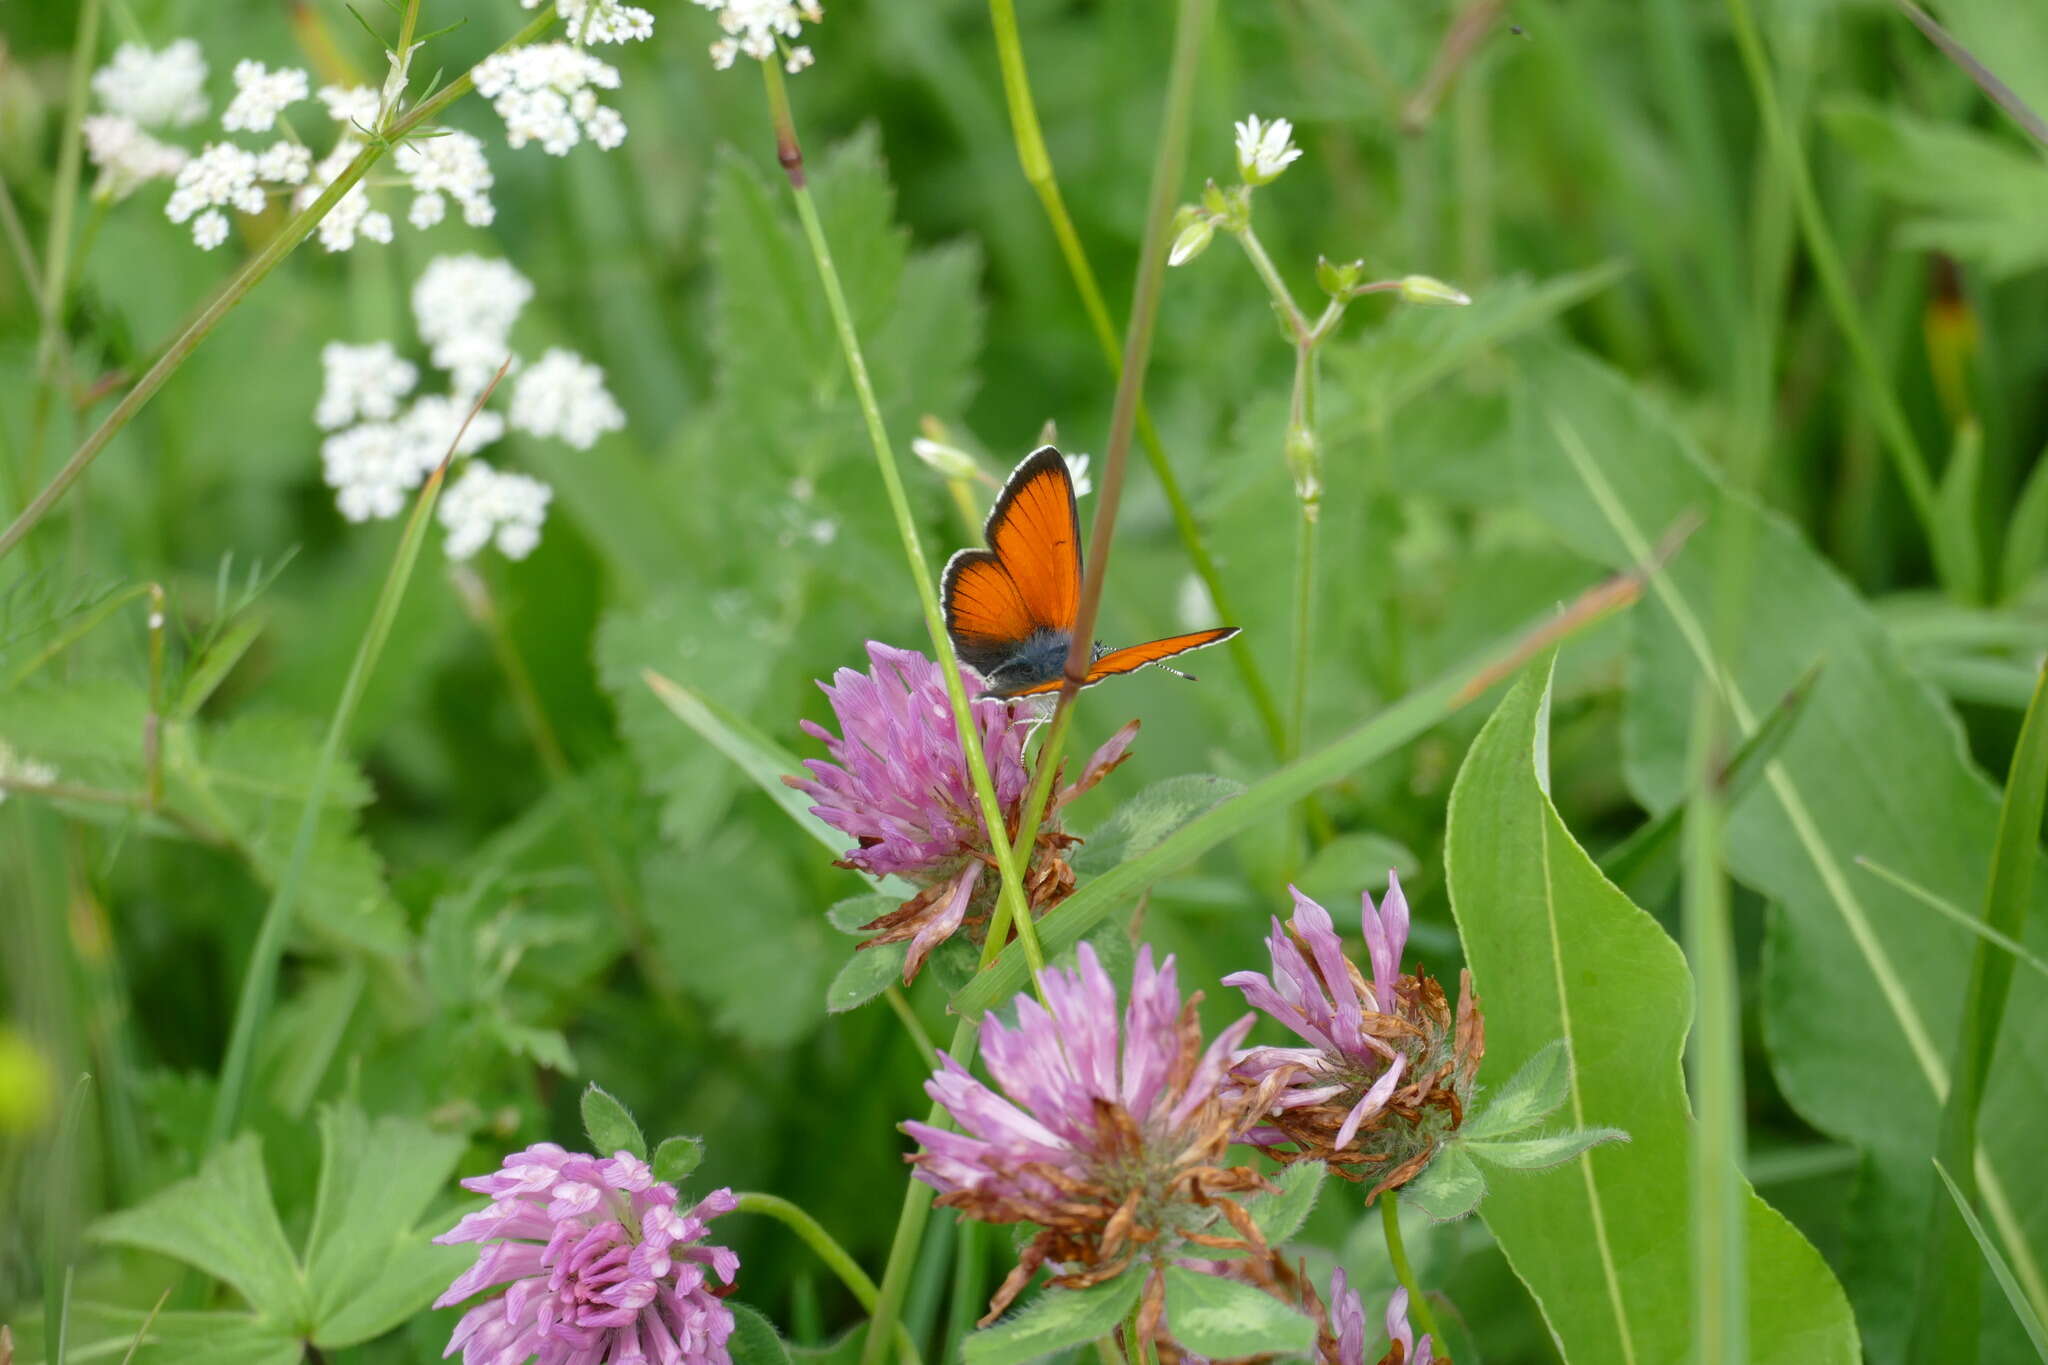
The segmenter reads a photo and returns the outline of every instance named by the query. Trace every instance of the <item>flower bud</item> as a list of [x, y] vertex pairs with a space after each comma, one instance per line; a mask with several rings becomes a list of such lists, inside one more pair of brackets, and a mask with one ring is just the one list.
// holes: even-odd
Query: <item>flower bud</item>
[[1319, 287], [1332, 298], [1343, 300], [1349, 298], [1360, 282], [1364, 271], [1364, 263], [1360, 260], [1342, 264], [1334, 263], [1319, 255], [1316, 270], [1316, 277]]
[[1401, 279], [1399, 293], [1404, 302], [1442, 306], [1465, 306], [1473, 302], [1468, 295], [1452, 286], [1434, 278], [1421, 275], [1410, 275]]
[[1179, 266], [1199, 255], [1212, 241], [1215, 229], [1213, 220], [1198, 213], [1180, 229], [1173, 241], [1167, 261], [1167, 266]]
[[942, 440], [920, 435], [911, 441], [911, 450], [914, 455], [948, 480], [970, 481], [979, 477], [980, 469], [970, 454]]

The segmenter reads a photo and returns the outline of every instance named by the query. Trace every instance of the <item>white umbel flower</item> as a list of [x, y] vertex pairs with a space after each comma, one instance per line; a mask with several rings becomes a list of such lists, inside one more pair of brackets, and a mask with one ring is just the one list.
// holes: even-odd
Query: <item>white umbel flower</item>
[[626, 424], [623, 412], [604, 386], [604, 374], [598, 366], [565, 349], [553, 348], [517, 378], [508, 418], [512, 427], [535, 435], [557, 437], [579, 450], [588, 450], [602, 434], [620, 429]]
[[[654, 17], [648, 10], [621, 3], [616, 0], [554, 0], [554, 5], [568, 35], [576, 42], [620, 43], [645, 40], [651, 37]], [[524, 9], [535, 9], [547, 0], [520, 0]]]
[[386, 519], [398, 514], [405, 504], [407, 493], [421, 481], [411, 449], [394, 423], [368, 421], [331, 436], [323, 442], [321, 452], [324, 482], [336, 491], [339, 510], [351, 522]]
[[166, 215], [172, 222], [181, 223], [210, 208], [232, 208], [245, 213], [261, 213], [267, 199], [259, 180], [259, 161], [257, 155], [231, 143], [218, 143], [207, 146], [200, 155], [187, 161], [176, 175], [173, 191], [166, 205]]
[[444, 194], [455, 199], [462, 209], [465, 222], [476, 227], [488, 226], [494, 219], [494, 209], [488, 194], [495, 182], [481, 140], [465, 132], [451, 131], [400, 145], [394, 152], [394, 164], [416, 193], [408, 216], [413, 225], [423, 229], [441, 221], [445, 214]]
[[348, 128], [374, 132], [380, 109], [380, 96], [377, 89], [367, 86], [324, 86], [317, 91], [317, 97], [325, 107], [330, 118]]
[[421, 480], [452, 453], [457, 460], [474, 454], [501, 439], [506, 426], [504, 417], [488, 410], [477, 410], [471, 418], [476, 399], [444, 395], [427, 395], [419, 398], [398, 422], [401, 439], [407, 444], [409, 460]]
[[284, 108], [309, 96], [309, 81], [306, 71], [296, 68], [281, 68], [272, 72], [259, 61], [244, 60], [237, 63], [234, 72], [237, 93], [221, 117], [222, 128], [231, 131], [268, 132]]
[[533, 285], [507, 262], [466, 254], [440, 256], [430, 263], [414, 286], [411, 300], [420, 338], [428, 344], [434, 366], [449, 372], [457, 394], [475, 394], [493, 376], [508, 354], [511, 328], [533, 293]]
[[618, 146], [626, 135], [626, 125], [617, 111], [599, 102], [596, 89], [616, 89], [621, 82], [617, 69], [567, 42], [531, 45], [488, 57], [474, 68], [475, 90], [492, 101], [494, 109], [505, 123], [508, 143], [515, 149], [536, 141], [551, 155], [563, 155], [585, 138], [605, 150]]
[[447, 531], [446, 552], [454, 560], [468, 559], [491, 542], [510, 559], [522, 559], [537, 546], [553, 490], [539, 481], [517, 473], [502, 473], [479, 461], [471, 463], [439, 502], [438, 517]]
[[[317, 232], [323, 247], [332, 253], [351, 249], [360, 238], [387, 244], [394, 238], [394, 225], [388, 213], [375, 209], [364, 184], [359, 180], [330, 209], [320, 221]], [[293, 208], [301, 211], [316, 200], [361, 151], [363, 145], [351, 137], [341, 137], [326, 158], [321, 161], [294, 197]]]
[[211, 251], [225, 242], [230, 232], [231, 224], [227, 216], [218, 209], [208, 209], [197, 216], [193, 221], [193, 239], [202, 250]]
[[[765, 62], [778, 59], [778, 40], [794, 40], [800, 37], [803, 22], [819, 23], [823, 17], [822, 7], [812, 0], [693, 0], [697, 4], [715, 13], [725, 37], [713, 43], [710, 50], [716, 68], [729, 69], [741, 55]], [[794, 47], [783, 64], [792, 74], [809, 66], [813, 59], [808, 47]]]
[[418, 379], [417, 367], [400, 357], [388, 341], [357, 345], [330, 341], [322, 350], [324, 383], [313, 418], [322, 429], [334, 430], [361, 419], [386, 421], [396, 416], [400, 400], [411, 391]]
[[144, 131], [136, 121], [118, 114], [99, 114], [84, 118], [82, 128], [88, 158], [100, 171], [93, 193], [99, 199], [117, 203], [151, 180], [174, 178], [190, 158], [184, 149], [160, 142]]
[[1257, 115], [1249, 115], [1245, 120], [1236, 124], [1236, 148], [1239, 170], [1245, 183], [1256, 186], [1270, 183], [1303, 153], [1292, 144], [1292, 124], [1285, 118], [1263, 121]]
[[108, 65], [99, 69], [92, 78], [92, 90], [106, 109], [143, 127], [185, 127], [203, 119], [209, 107], [202, 91], [208, 70], [198, 42], [184, 37], [158, 52], [136, 42], [121, 45]]

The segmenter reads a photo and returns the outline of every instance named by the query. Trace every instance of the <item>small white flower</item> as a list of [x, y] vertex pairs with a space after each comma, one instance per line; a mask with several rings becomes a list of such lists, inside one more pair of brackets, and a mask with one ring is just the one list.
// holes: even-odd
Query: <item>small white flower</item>
[[1093, 484], [1090, 475], [1091, 455], [1083, 454], [1068, 454], [1066, 458], [1076, 498], [1084, 497], [1093, 491]]
[[[330, 209], [320, 222], [317, 231], [323, 247], [330, 252], [346, 251], [353, 247], [359, 238], [388, 244], [394, 236], [394, 227], [389, 214], [374, 208], [366, 187], [359, 180]], [[301, 210], [313, 203], [353, 160], [363, 146], [351, 137], [341, 137], [329, 154], [310, 172], [310, 176], [293, 197], [293, 209]]]
[[173, 178], [190, 158], [186, 150], [160, 142], [142, 130], [134, 120], [120, 115], [102, 114], [84, 118], [82, 128], [89, 160], [101, 170], [93, 192], [99, 198], [117, 203], [149, 180]]
[[311, 152], [302, 145], [287, 141], [279, 141], [259, 155], [257, 173], [261, 179], [282, 184], [297, 185], [306, 181], [311, 169]]
[[[0, 739], [0, 777], [36, 786], [50, 786], [59, 780], [59, 772], [54, 766], [31, 759], [19, 753], [5, 739]], [[4, 801], [9, 793], [0, 787], [0, 801]]]
[[488, 57], [474, 70], [475, 89], [490, 100], [506, 127], [508, 143], [515, 148], [537, 141], [549, 155], [564, 155], [585, 136], [602, 148], [616, 147], [625, 138], [626, 126], [617, 112], [600, 104], [594, 88], [616, 89], [621, 81], [617, 69], [566, 42], [530, 45]]
[[510, 405], [509, 420], [512, 427], [540, 436], [556, 436], [577, 449], [588, 450], [602, 434], [623, 428], [626, 417], [604, 386], [602, 369], [565, 349], [553, 348], [518, 377]]
[[446, 552], [454, 560], [468, 559], [490, 542], [511, 560], [523, 559], [537, 545], [553, 490], [537, 480], [515, 473], [501, 473], [480, 461], [472, 462], [439, 502], [438, 517], [447, 531]]
[[1257, 115], [1249, 115], [1245, 121], [1236, 124], [1236, 150], [1240, 173], [1246, 184], [1263, 185], [1275, 180], [1288, 165], [1302, 154], [1300, 149], [1292, 145], [1292, 124], [1284, 118], [1263, 122]]
[[281, 68], [273, 73], [258, 61], [244, 60], [237, 63], [234, 72], [237, 94], [222, 115], [222, 127], [230, 131], [266, 132], [273, 128], [278, 116], [284, 108], [309, 96], [309, 81], [306, 71], [296, 68]]
[[[620, 43], [644, 40], [651, 37], [654, 18], [650, 11], [611, 0], [561, 0], [555, 0], [555, 8], [570, 38], [578, 42]], [[525, 9], [535, 9], [546, 0], [520, 0]]]
[[463, 254], [438, 257], [430, 263], [414, 286], [411, 300], [419, 335], [428, 344], [434, 366], [449, 372], [457, 394], [475, 394], [493, 376], [508, 354], [511, 328], [533, 293], [533, 285], [507, 262]]
[[426, 395], [417, 400], [398, 423], [400, 436], [407, 448], [407, 458], [421, 480], [449, 456], [452, 444], [454, 458], [460, 459], [474, 454], [501, 439], [507, 426], [503, 417], [486, 409], [471, 414], [476, 399], [444, 395]]
[[[812, 0], [693, 0], [698, 5], [714, 12], [725, 36], [712, 44], [709, 50], [716, 68], [729, 69], [741, 54], [764, 62], [778, 59], [779, 40], [795, 40], [801, 36], [803, 22], [817, 23], [823, 19], [822, 7]], [[813, 55], [807, 46], [795, 46], [783, 61], [786, 70], [794, 74], [812, 65]]]
[[322, 350], [324, 384], [314, 415], [317, 425], [331, 431], [361, 419], [388, 421], [397, 414], [399, 401], [413, 389], [419, 375], [416, 367], [399, 356], [389, 341], [362, 345], [331, 341]]
[[418, 485], [421, 477], [395, 424], [369, 421], [326, 438], [321, 449], [324, 482], [337, 491], [337, 504], [343, 516], [353, 523], [396, 516], [405, 504], [407, 491]]
[[326, 108], [330, 118], [348, 128], [374, 132], [380, 108], [379, 91], [369, 86], [342, 87], [338, 86], [324, 86], [316, 94]]
[[481, 140], [467, 133], [451, 131], [398, 146], [394, 153], [394, 166], [407, 178], [416, 196], [408, 216], [415, 226], [425, 228], [441, 221], [446, 211], [442, 195], [452, 196], [462, 207], [464, 219], [470, 226], [488, 226], [495, 218], [489, 192], [495, 182]]
[[187, 127], [205, 116], [208, 106], [202, 90], [208, 70], [197, 41], [184, 37], [158, 52], [136, 43], [127, 43], [118, 48], [111, 63], [95, 72], [91, 88], [106, 109], [143, 127]]
[[[233, 208], [245, 213], [261, 213], [267, 200], [259, 181], [259, 161], [256, 155], [233, 144], [219, 143], [210, 145], [179, 168], [165, 211], [170, 221], [182, 223], [208, 209]], [[226, 238], [226, 217], [207, 213], [194, 225], [195, 241], [208, 250]]]

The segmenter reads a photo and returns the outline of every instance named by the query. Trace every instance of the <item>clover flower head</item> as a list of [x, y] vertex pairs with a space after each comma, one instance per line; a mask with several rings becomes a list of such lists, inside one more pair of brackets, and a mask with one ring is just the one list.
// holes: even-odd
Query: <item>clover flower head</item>
[[509, 559], [524, 559], [537, 545], [553, 490], [548, 485], [523, 474], [497, 471], [480, 461], [472, 461], [441, 500], [437, 515], [447, 532], [446, 551], [452, 559], [467, 559], [490, 543]]
[[782, 44], [800, 38], [804, 22], [822, 22], [823, 8], [813, 0], [699, 0], [693, 1], [714, 13], [725, 36], [711, 44], [710, 51], [716, 69], [730, 69], [741, 55], [765, 62], [780, 58], [791, 75], [812, 66], [815, 57], [807, 46], [794, 45], [782, 56]]
[[606, 388], [601, 368], [567, 349], [551, 348], [535, 363], [521, 372], [515, 385], [509, 409], [510, 426], [535, 435], [557, 437], [578, 450], [589, 450], [601, 435], [625, 427], [625, 415]]
[[88, 158], [100, 172], [93, 193], [102, 200], [118, 202], [152, 179], [173, 179], [191, 157], [184, 149], [158, 141], [146, 132], [138, 122], [120, 114], [99, 114], [86, 117], [81, 124]]
[[618, 70], [569, 42], [530, 45], [489, 56], [474, 69], [475, 90], [489, 100], [506, 126], [508, 144], [516, 149], [537, 141], [548, 154], [560, 156], [585, 139], [608, 151], [622, 143], [628, 129], [617, 111], [600, 103], [597, 89], [615, 89], [621, 84]]
[[1292, 124], [1285, 118], [1263, 121], [1256, 115], [1250, 115], [1236, 125], [1236, 149], [1239, 171], [1244, 181], [1251, 185], [1264, 185], [1276, 179], [1302, 152], [1292, 144]]
[[461, 1351], [465, 1365], [493, 1365], [532, 1360], [538, 1365], [586, 1365], [633, 1360], [653, 1365], [729, 1365], [733, 1314], [712, 1290], [711, 1277], [730, 1285], [740, 1265], [733, 1251], [707, 1242], [710, 1220], [738, 1207], [731, 1190], [721, 1189], [683, 1210], [674, 1185], [654, 1180], [648, 1165], [624, 1150], [602, 1160], [545, 1142], [505, 1157], [498, 1172], [461, 1181], [465, 1187], [491, 1196], [491, 1203], [434, 1240], [438, 1244], [484, 1243], [479, 1259], [434, 1304], [449, 1307], [488, 1289], [506, 1288], [472, 1307], [458, 1323], [445, 1354]]
[[1292, 887], [1295, 911], [1286, 927], [1274, 919], [1268, 941], [1271, 975], [1239, 971], [1223, 978], [1252, 1005], [1295, 1033], [1308, 1047], [1253, 1047], [1233, 1060], [1232, 1079], [1246, 1089], [1280, 1084], [1247, 1140], [1281, 1161], [1324, 1159], [1333, 1172], [1353, 1180], [1376, 1179], [1369, 1197], [1409, 1181], [1425, 1167], [1443, 1138], [1463, 1121], [1483, 1049], [1483, 1021], [1466, 974], [1454, 1017], [1439, 983], [1420, 971], [1404, 977], [1399, 968], [1409, 929], [1409, 909], [1396, 874], [1390, 872], [1388, 892], [1376, 908], [1369, 894], [1362, 895], [1362, 925], [1372, 971], [1370, 984], [1347, 956], [1328, 911]]
[[306, 71], [296, 68], [281, 68], [273, 72], [259, 61], [243, 60], [237, 63], [233, 74], [237, 92], [220, 119], [222, 127], [229, 131], [267, 132], [273, 128], [280, 113], [291, 104], [309, 98], [309, 80]]
[[110, 63], [95, 72], [91, 82], [94, 94], [108, 111], [144, 128], [190, 126], [204, 117], [209, 107], [202, 91], [208, 70], [198, 42], [184, 37], [157, 51], [135, 42], [121, 44]]
[[1149, 946], [1139, 948], [1127, 1003], [1120, 1011], [1115, 987], [1089, 943], [1081, 943], [1075, 971], [1048, 970], [1040, 976], [1047, 1004], [1020, 994], [1013, 1028], [988, 1013], [980, 1029], [981, 1050], [1000, 1094], [947, 1055], [925, 1089], [957, 1124], [957, 1132], [913, 1121], [902, 1126], [923, 1148], [911, 1156], [918, 1177], [940, 1191], [936, 1202], [984, 1222], [1031, 1222], [1040, 1228], [995, 1296], [986, 1323], [1001, 1312], [1043, 1264], [1055, 1265], [1054, 1286], [1080, 1289], [1118, 1275], [1141, 1257], [1155, 1264], [1205, 1248], [1267, 1251], [1251, 1221], [1229, 1196], [1272, 1187], [1252, 1169], [1222, 1165], [1226, 1150], [1258, 1112], [1266, 1093], [1227, 1085], [1230, 1059], [1254, 1021], [1248, 1013], [1204, 1047], [1195, 997], [1182, 1001], [1171, 956], [1155, 967]]
[[[864, 927], [877, 935], [862, 946], [908, 941], [904, 980], [910, 981], [931, 951], [965, 925], [980, 926], [995, 893], [994, 879], [982, 876], [991, 865], [991, 846], [940, 668], [922, 654], [869, 642], [870, 672], [842, 669], [820, 686], [830, 700], [842, 734], [805, 720], [804, 732], [826, 743], [828, 758], [805, 761], [809, 776], [783, 779], [816, 800], [812, 813], [858, 841], [837, 864], [873, 876], [899, 876], [921, 888], [916, 896]], [[970, 704], [999, 805], [1014, 832], [1031, 782], [1023, 746], [1038, 713], [1028, 704], [981, 698]], [[1107, 774], [1124, 756], [1137, 727], [1133, 721], [1090, 758], [1080, 781], [1056, 793], [1041, 827], [1025, 882], [1035, 911], [1042, 912], [1072, 890], [1073, 876], [1061, 855], [1075, 840], [1059, 830], [1058, 809]], [[979, 678], [963, 668], [961, 678], [970, 696], [979, 689]]]
[[[622, 3], [618, 0], [554, 0], [554, 6], [568, 34], [578, 42], [620, 43], [645, 40], [651, 37], [654, 17], [648, 10]], [[520, 0], [525, 9], [535, 9], [548, 0]]]

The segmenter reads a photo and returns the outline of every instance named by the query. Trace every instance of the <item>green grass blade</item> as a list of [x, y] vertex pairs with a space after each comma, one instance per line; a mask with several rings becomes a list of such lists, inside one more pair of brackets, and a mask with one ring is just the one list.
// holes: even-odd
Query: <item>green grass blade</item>
[[[1936, 1201], [1923, 1257], [1922, 1287], [1913, 1340], [1914, 1358], [1930, 1363], [1974, 1360], [1980, 1320], [1978, 1267], [1963, 1247], [1969, 1209], [1977, 1194], [1976, 1156], [1980, 1106], [2011, 987], [2016, 958], [1980, 938], [1972, 958], [1952, 1068], [1952, 1084], [1943, 1106], [1937, 1162], [1959, 1174], [1943, 1175], [1963, 1212], [1960, 1221]], [[2048, 668], [2043, 668], [2023, 724], [2006, 785], [1986, 893], [1983, 924], [2012, 940], [2021, 940], [2031, 900], [2044, 808], [2048, 803]]]
[[2038, 973], [2048, 976], [2048, 962], [2016, 940], [2001, 932], [1902, 874], [1865, 856], [1858, 856], [1857, 864], [1982, 939], [1998, 947]]
[[[1141, 855], [1088, 882], [1039, 922], [1040, 941], [1049, 956], [1074, 944], [1144, 888], [1228, 838], [1297, 801], [1331, 780], [1392, 752], [1480, 696], [1530, 658], [1637, 598], [1642, 580], [1626, 574], [1591, 589], [1559, 613], [1531, 627], [1512, 642], [1410, 694], [1330, 744], [1274, 772], [1239, 795], [1182, 826]], [[952, 998], [953, 1010], [971, 1019], [1006, 999], [1026, 982], [1022, 956], [1014, 945]]]
[[2044, 147], [2048, 147], [2048, 122], [1930, 15], [1910, 0], [1898, 0], [1899, 7], [1928, 40], [1968, 75], [1972, 81], [2020, 127]]
[[442, 462], [424, 483], [402, 532], [394, 559], [356, 652], [314, 768], [308, 777], [307, 793], [286, 865], [273, 890], [245, 971], [209, 1125], [209, 1148], [216, 1148], [231, 1136], [239, 1119], [253, 1061], [255, 1041], [273, 1001], [276, 975], [289, 934], [329, 788], [351, 723], [393, 625], [419, 557], [455, 449], [477, 412], [486, 404], [511, 365], [510, 357], [477, 397]]
[[1955, 1181], [1940, 1161], [1933, 1162], [1937, 1175], [1953, 1200], [1957, 1212], [1973, 1238], [2042, 1361], [2048, 1362], [2048, 1332], [2044, 1332], [2042, 1321], [2018, 1283], [2011, 1270]]

